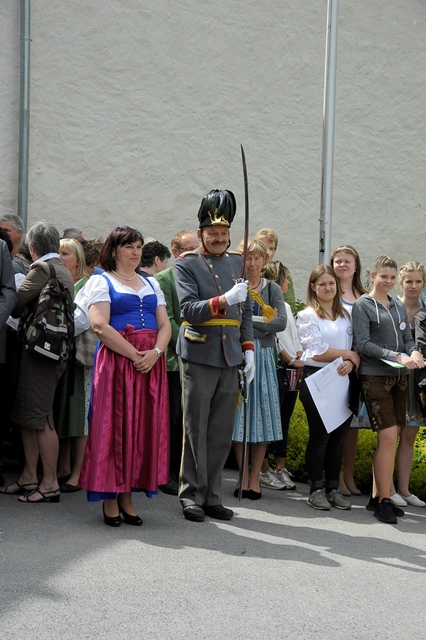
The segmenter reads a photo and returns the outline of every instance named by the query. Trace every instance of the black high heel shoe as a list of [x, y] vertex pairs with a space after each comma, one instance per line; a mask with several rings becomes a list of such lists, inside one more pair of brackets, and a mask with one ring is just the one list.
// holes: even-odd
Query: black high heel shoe
[[[242, 490], [241, 498], [244, 499], [248, 497], [249, 490]], [[234, 494], [234, 497], [238, 498], [239, 494], [239, 488], [237, 487], [234, 491], [233, 496]]]
[[104, 502], [102, 506], [103, 512], [103, 516], [105, 524], [112, 527], [119, 527], [121, 523], [121, 520], [120, 515], [111, 517], [106, 515], [105, 513]]
[[118, 499], [118, 506], [119, 510], [122, 515], [125, 522], [127, 524], [135, 526], [140, 526], [143, 524], [143, 520], [137, 515], [131, 515], [126, 512], [123, 508]]

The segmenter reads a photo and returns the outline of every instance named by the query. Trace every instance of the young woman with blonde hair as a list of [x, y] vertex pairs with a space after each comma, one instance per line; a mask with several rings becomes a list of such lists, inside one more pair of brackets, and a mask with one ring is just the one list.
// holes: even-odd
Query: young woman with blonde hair
[[397, 274], [397, 263], [388, 256], [380, 256], [375, 262], [371, 271], [373, 289], [354, 303], [352, 315], [354, 332], [354, 343], [361, 356], [360, 376], [365, 403], [367, 408], [372, 429], [377, 432], [377, 445], [373, 465], [373, 485], [371, 498], [367, 506], [382, 523], [397, 524], [397, 517], [405, 514], [390, 498], [393, 476], [395, 452], [399, 429], [405, 425], [409, 369], [424, 368], [423, 358], [412, 337], [406, 309], [402, 301], [397, 298], [392, 298], [387, 294], [395, 286]]
[[[408, 390], [406, 423], [401, 428], [399, 432], [399, 440], [396, 459], [398, 480], [398, 492], [396, 492], [395, 487], [391, 487], [391, 499], [399, 506], [403, 507], [408, 506], [426, 507], [426, 503], [410, 492], [409, 485], [414, 452], [414, 443], [420, 426], [426, 423], [421, 411], [418, 400], [417, 376], [411, 370], [408, 380]], [[398, 282], [402, 292], [401, 300], [405, 306], [411, 331], [414, 339], [416, 316], [421, 308], [420, 296], [425, 285], [426, 279], [425, 267], [420, 262], [412, 261], [402, 266], [399, 271]]]

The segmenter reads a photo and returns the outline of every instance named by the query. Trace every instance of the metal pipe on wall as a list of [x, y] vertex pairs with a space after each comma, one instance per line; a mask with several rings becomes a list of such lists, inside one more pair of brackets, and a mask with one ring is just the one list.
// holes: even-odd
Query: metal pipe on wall
[[319, 249], [319, 264], [328, 263], [331, 252], [331, 229], [333, 182], [334, 142], [335, 118], [336, 87], [337, 50], [338, 15], [339, 7], [339, 0], [328, 0], [325, 66], [324, 91], [323, 130], [322, 155], [321, 188], [320, 228]]
[[30, 102], [30, 0], [21, 0], [21, 18], [20, 71], [20, 110], [19, 133], [19, 165], [18, 188], [18, 215], [22, 218], [24, 225], [24, 230], [27, 231], [28, 184], [29, 154], [29, 124]]

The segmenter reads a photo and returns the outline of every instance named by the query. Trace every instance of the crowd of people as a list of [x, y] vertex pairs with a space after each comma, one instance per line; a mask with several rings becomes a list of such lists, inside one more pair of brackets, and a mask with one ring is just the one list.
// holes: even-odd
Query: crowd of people
[[[102, 502], [102, 516], [107, 526], [143, 525], [131, 499], [134, 492], [144, 492], [149, 498], [159, 491], [178, 496], [185, 519], [201, 523], [206, 516], [229, 521], [234, 512], [223, 504], [221, 475], [232, 445], [240, 473], [234, 496], [240, 499], [261, 500], [262, 489], [293, 490], [297, 487], [287, 466], [288, 427], [299, 394], [310, 427], [305, 459], [310, 488], [307, 504], [316, 510], [351, 509], [350, 497], [361, 493], [356, 484], [355, 461], [359, 428], [377, 431], [377, 445], [372, 464], [372, 490], [366, 507], [381, 522], [396, 524], [405, 506], [425, 507], [425, 503], [409, 491], [415, 437], [425, 418], [426, 301], [423, 297], [426, 271], [420, 262], [408, 262], [399, 269], [391, 256], [380, 256], [371, 268], [371, 290], [364, 288], [359, 253], [350, 244], [335, 248], [328, 264], [312, 265], [304, 308], [297, 310], [290, 270], [275, 257], [279, 236], [266, 227], [230, 251], [230, 228], [237, 212], [233, 192], [213, 190], [204, 197], [198, 212], [198, 231], [177, 231], [168, 247], [156, 239], [145, 244], [142, 233], [132, 226], [118, 226], [105, 239], [86, 240], [81, 229], [67, 228], [62, 234], [51, 224], [39, 221], [25, 233], [18, 215], [0, 215], [0, 464], [5, 450], [16, 455], [21, 468], [15, 481], [1, 489], [2, 496], [17, 496], [21, 504], [59, 503], [61, 494], [86, 490], [88, 501]], [[24, 349], [22, 328], [30, 317], [53, 276], [74, 299], [73, 357], [48, 363]], [[388, 295], [398, 282], [402, 296]], [[394, 485], [395, 455], [398, 486]], [[166, 265], [173, 254], [174, 266]]]

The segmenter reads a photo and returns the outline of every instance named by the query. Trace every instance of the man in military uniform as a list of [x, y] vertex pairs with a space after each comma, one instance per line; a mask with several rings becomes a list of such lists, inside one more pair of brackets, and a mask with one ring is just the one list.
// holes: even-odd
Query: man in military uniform
[[185, 519], [202, 522], [206, 515], [223, 520], [232, 519], [233, 511], [222, 506], [221, 474], [230, 449], [238, 396], [238, 367], [245, 357], [245, 370], [249, 383], [254, 375], [254, 349], [250, 302], [247, 295], [247, 283], [238, 281], [242, 270], [242, 256], [228, 250], [230, 242], [229, 229], [235, 215], [236, 207], [233, 192], [212, 190], [203, 198], [198, 214], [199, 224], [198, 237], [202, 245], [193, 251], [182, 254], [175, 262], [175, 279], [183, 321], [179, 334], [176, 350], [181, 359], [182, 371], [184, 443], [182, 457], [179, 497]]

